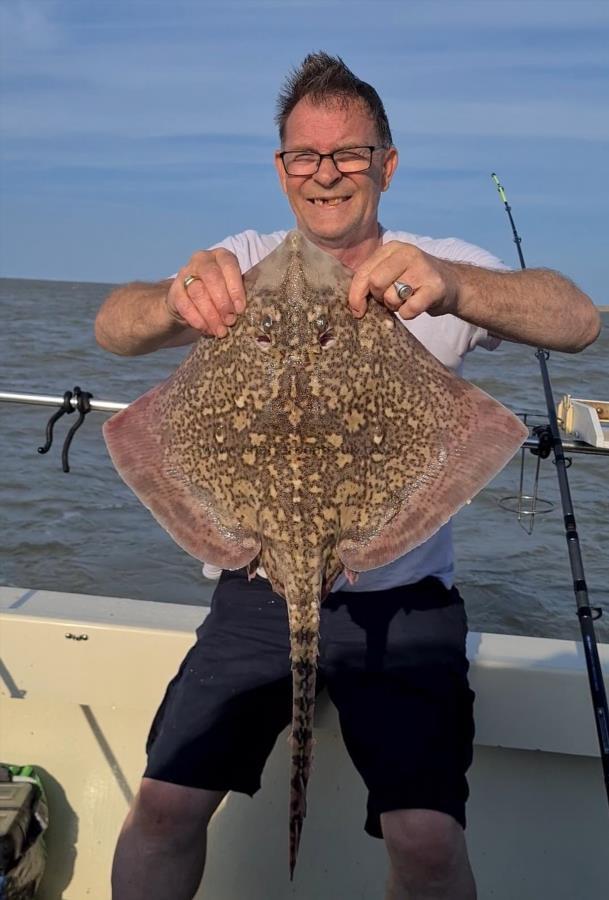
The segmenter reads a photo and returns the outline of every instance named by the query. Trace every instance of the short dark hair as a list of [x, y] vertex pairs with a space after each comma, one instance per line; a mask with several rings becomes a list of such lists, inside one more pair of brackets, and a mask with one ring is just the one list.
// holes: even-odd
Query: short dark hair
[[345, 106], [355, 101], [363, 103], [375, 124], [382, 147], [390, 147], [393, 143], [388, 119], [382, 102], [376, 90], [369, 84], [361, 80], [347, 67], [342, 59], [321, 51], [307, 55], [300, 66], [289, 74], [277, 98], [277, 110], [275, 118], [282, 146], [284, 141], [287, 119], [298, 102], [307, 96], [314, 104], [321, 105], [329, 101]]

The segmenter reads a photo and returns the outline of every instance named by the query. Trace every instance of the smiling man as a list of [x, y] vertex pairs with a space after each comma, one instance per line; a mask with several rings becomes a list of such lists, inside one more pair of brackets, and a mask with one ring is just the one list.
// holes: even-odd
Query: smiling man
[[[377, 214], [380, 193], [388, 188], [397, 165], [397, 151], [392, 145], [388, 125], [380, 134], [365, 105], [336, 101], [328, 106], [315, 105], [306, 95], [282, 118], [280, 134], [284, 150], [275, 154], [279, 178], [297, 220], [298, 226], [308, 239], [353, 268], [363, 259], [371, 255], [378, 246], [379, 231]], [[315, 135], [315, 150], [311, 145], [311, 135]]]
[[[369, 792], [365, 831], [385, 841], [390, 860], [387, 900], [473, 900], [476, 891], [465, 844], [466, 771], [472, 759], [473, 721], [465, 651], [466, 622], [462, 601], [454, 585], [451, 536], [449, 524], [420, 547], [386, 567], [362, 574], [354, 585], [341, 576], [323, 607], [319, 673], [339, 711], [345, 745]], [[398, 160], [385, 111], [376, 91], [353, 74], [340, 59], [321, 53], [308, 56], [280, 93], [277, 120], [282, 144], [275, 157], [279, 181], [305, 237], [355, 270], [348, 300], [354, 316], [364, 316], [368, 302], [385, 303], [443, 363], [456, 370], [477, 345], [493, 350], [503, 338], [570, 352], [582, 349], [597, 337], [601, 321], [592, 302], [565, 277], [542, 269], [511, 273], [487, 251], [455, 239], [434, 239], [383, 229], [378, 220], [379, 197], [389, 188]], [[114, 900], [187, 900], [195, 894], [204, 869], [206, 829], [211, 815], [229, 789], [252, 794], [259, 788], [261, 772], [278, 734], [291, 721], [291, 685], [286, 604], [275, 595], [261, 572], [250, 582], [243, 572], [222, 572], [212, 608], [176, 678], [171, 683], [149, 733], [147, 770], [118, 842], [113, 873]], [[170, 282], [129, 284], [112, 292], [97, 315], [96, 334], [100, 345], [117, 354], [133, 355], [190, 342], [204, 333], [222, 339], [246, 307], [242, 273], [270, 253], [287, 234], [245, 231], [193, 256]], [[372, 672], [366, 650], [369, 634], [381, 625], [388, 630], [384, 653]], [[253, 607], [257, 616], [255, 632], [248, 625]], [[257, 660], [244, 674], [241, 659]]]

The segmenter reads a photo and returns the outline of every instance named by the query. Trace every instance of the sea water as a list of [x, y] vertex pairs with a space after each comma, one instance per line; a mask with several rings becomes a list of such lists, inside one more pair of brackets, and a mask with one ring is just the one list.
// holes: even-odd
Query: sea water
[[[202, 577], [200, 564], [180, 550], [118, 477], [109, 459], [100, 430], [106, 414], [90, 412], [70, 449], [70, 474], [61, 472], [61, 445], [76, 414], [58, 420], [53, 448], [45, 456], [38, 453], [52, 408], [0, 403], [1, 456], [0, 461], [0, 583], [5, 585], [207, 606], [214, 586]], [[537, 516], [531, 537], [498, 502], [518, 491], [520, 455], [454, 519], [458, 585], [465, 599], [472, 630], [566, 638], [580, 637], [555, 469], [552, 460], [542, 462], [539, 494], [554, 504], [552, 513]], [[189, 350], [184, 347], [135, 358], [120, 358], [98, 349], [93, 336], [94, 315], [112, 285], [4, 279], [0, 280], [2, 364], [0, 390], [60, 395], [78, 385], [99, 400], [129, 402], [169, 375]], [[605, 619], [596, 624], [599, 639], [609, 642], [609, 457], [574, 456], [569, 478], [592, 605], [605, 608]], [[478, 349], [468, 357], [465, 376], [512, 409], [546, 409], [539, 368], [534, 349], [505, 342], [493, 353]], [[596, 343], [579, 355], [552, 353], [548, 364], [555, 396], [609, 399], [609, 314], [603, 313], [604, 330]], [[536, 458], [526, 451], [526, 489], [531, 492]]]

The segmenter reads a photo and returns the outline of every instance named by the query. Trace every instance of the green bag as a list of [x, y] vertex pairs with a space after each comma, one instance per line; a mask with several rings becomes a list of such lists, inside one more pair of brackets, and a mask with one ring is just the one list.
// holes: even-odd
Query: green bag
[[46, 864], [46, 851], [44, 835], [48, 825], [48, 806], [43, 786], [38, 774], [32, 766], [0, 764], [0, 900], [30, 900], [35, 897]]

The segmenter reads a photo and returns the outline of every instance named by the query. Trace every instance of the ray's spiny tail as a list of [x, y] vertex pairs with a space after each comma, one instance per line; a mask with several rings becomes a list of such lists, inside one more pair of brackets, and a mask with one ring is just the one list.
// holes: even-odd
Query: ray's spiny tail
[[290, 735], [291, 757], [289, 812], [289, 856], [290, 878], [292, 879], [296, 862], [304, 818], [306, 814], [306, 793], [313, 755], [313, 732], [319, 635], [320, 589], [312, 590], [309, 581], [299, 584], [300, 579], [292, 579], [292, 583], [286, 591], [286, 597], [290, 627], [291, 661], [293, 688], [292, 726]]

